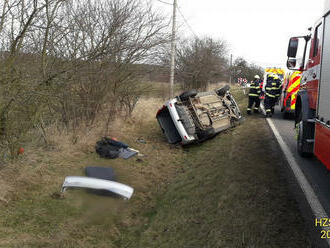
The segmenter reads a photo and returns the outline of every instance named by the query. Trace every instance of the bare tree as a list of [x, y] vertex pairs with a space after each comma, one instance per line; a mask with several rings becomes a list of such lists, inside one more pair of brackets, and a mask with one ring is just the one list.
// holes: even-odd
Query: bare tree
[[234, 61], [232, 69], [234, 79], [236, 79], [240, 77], [246, 78], [250, 81], [253, 80], [253, 79], [255, 75], [259, 75], [260, 77], [263, 75], [264, 69], [254, 64], [251, 64], [247, 62], [244, 58], [240, 57], [239, 57]]
[[75, 0], [5, 0], [0, 3], [0, 53], [0, 135], [2, 135], [2, 146], [16, 145], [21, 137], [34, 127], [42, 127], [51, 123], [56, 119], [60, 120], [66, 128], [76, 128], [80, 125], [92, 125], [98, 113], [105, 112], [108, 120], [121, 112], [127, 117], [131, 114], [141, 93], [139, 82], [143, 73], [135, 65], [152, 61], [158, 47], [168, 41], [167, 24], [161, 16], [153, 11], [152, 7], [139, 0], [106, 0], [102, 1], [90, 0], [81, 1]]
[[[200, 89], [205, 90], [209, 83], [213, 83], [225, 78], [226, 70], [228, 64], [226, 43], [221, 40], [215, 40], [208, 37], [201, 39], [196, 37], [194, 38], [181, 40], [177, 46], [177, 51], [176, 80], [181, 83], [184, 89]], [[163, 64], [167, 66], [169, 56], [166, 47], [161, 54]]]

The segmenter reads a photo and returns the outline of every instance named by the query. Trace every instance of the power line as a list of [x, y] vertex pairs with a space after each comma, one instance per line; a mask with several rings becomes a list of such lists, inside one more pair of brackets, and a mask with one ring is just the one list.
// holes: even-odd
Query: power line
[[170, 3], [160, 0], [156, 0], [164, 4], [171, 5], [172, 5], [174, 4]]
[[177, 7], [178, 11], [183, 19], [187, 26], [195, 37], [198, 37], [194, 31], [191, 26], [188, 22], [186, 18], [184, 17], [183, 13], [182, 13], [180, 8], [178, 4]]

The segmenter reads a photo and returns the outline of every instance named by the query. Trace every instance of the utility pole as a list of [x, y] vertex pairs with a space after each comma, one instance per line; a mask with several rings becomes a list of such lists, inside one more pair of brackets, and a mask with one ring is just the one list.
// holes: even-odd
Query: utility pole
[[232, 59], [233, 55], [231, 53], [230, 58], [230, 76], [229, 83], [231, 86], [232, 82]]
[[170, 97], [173, 98], [174, 96], [174, 81], [175, 63], [176, 45], [176, 14], [177, 4], [177, 0], [174, 0], [173, 5], [172, 29], [171, 46], [171, 56], [170, 75]]

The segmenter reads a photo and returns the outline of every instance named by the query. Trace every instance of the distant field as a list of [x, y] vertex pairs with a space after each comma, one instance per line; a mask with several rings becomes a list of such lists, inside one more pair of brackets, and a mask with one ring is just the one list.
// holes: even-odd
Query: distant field
[[[170, 94], [170, 85], [169, 83], [159, 82], [145, 82], [141, 83], [141, 88], [144, 89], [144, 97], [149, 98], [155, 98], [168, 99]], [[182, 91], [180, 86], [179, 84], [175, 84], [174, 87], [174, 91], [175, 93], [179, 93]]]
[[[53, 135], [54, 148], [46, 150], [35, 145], [27, 146], [25, 156], [0, 170], [0, 247], [151, 247], [197, 247], [311, 247], [296, 203], [288, 191], [285, 180], [279, 172], [279, 168], [284, 162], [281, 153], [268, 128], [264, 119], [259, 116], [248, 117], [242, 125], [227, 131], [204, 143], [183, 148], [179, 146], [169, 145], [162, 134], [155, 118], [156, 111], [163, 103], [163, 91], [167, 87], [162, 84], [153, 84], [149, 93], [139, 102], [131, 120], [119, 120], [113, 123], [108, 135], [125, 142], [141, 152], [145, 156], [124, 160], [120, 159], [112, 160], [101, 159], [94, 152], [94, 144], [100, 137], [100, 128], [97, 124], [87, 132], [80, 132], [78, 142], [72, 145], [72, 135], [62, 134]], [[58, 194], [64, 177], [70, 175], [82, 175], [86, 165], [108, 166], [115, 169], [119, 181], [134, 187], [135, 191], [132, 199], [128, 201], [93, 195], [80, 190], [70, 190], [62, 197]], [[246, 103], [246, 98], [239, 89], [232, 89], [244, 110]], [[147, 144], [137, 142], [137, 138], [143, 138]]]

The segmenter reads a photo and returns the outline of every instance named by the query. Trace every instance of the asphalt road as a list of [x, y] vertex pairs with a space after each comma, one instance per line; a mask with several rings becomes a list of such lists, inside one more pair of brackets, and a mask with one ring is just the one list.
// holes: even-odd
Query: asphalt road
[[[295, 159], [297, 163], [312, 187], [319, 200], [326, 212], [329, 217], [330, 215], [330, 173], [326, 169], [324, 165], [314, 157], [310, 158], [304, 158], [300, 157], [296, 150], [296, 134], [294, 128], [294, 119], [284, 119], [282, 114], [277, 107], [272, 119], [274, 124], [280, 134], [282, 138], [289, 148]], [[319, 239], [319, 231], [315, 227], [315, 221], [314, 217], [310, 214], [310, 210], [308, 205], [305, 200], [302, 192], [299, 192], [296, 197], [304, 216], [307, 221], [310, 230], [314, 230], [314, 235], [311, 235]], [[299, 187], [295, 187], [296, 189], [294, 193], [296, 193]], [[290, 181], [294, 183], [294, 178]]]

